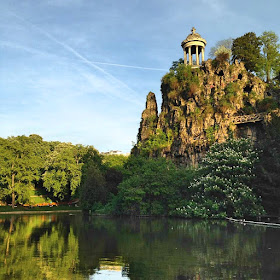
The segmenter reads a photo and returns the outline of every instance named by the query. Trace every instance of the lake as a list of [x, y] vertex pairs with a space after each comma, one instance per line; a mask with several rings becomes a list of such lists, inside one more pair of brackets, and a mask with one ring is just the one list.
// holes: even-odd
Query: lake
[[159, 280], [170, 279], [175, 280], [208, 279], [280, 279], [280, 229], [236, 224], [225, 221], [200, 221], [177, 219], [130, 218], [110, 218], [87, 216], [80, 214], [47, 214], [45, 215], [0, 215], [0, 279], [68, 279], [115, 280]]

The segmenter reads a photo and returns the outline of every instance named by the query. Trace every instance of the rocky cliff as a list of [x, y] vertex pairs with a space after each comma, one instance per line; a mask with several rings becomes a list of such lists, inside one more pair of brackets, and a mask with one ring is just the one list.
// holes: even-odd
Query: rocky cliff
[[162, 98], [161, 112], [158, 116], [155, 94], [150, 92], [147, 97], [146, 108], [143, 112], [138, 135], [138, 142], [133, 152], [150, 156], [162, 156], [170, 158], [180, 163], [190, 163], [195, 165], [213, 142], [224, 142], [231, 134], [235, 137], [252, 136], [255, 140], [262, 131], [262, 125], [269, 120], [269, 111], [276, 109], [277, 105], [267, 90], [266, 84], [260, 79], [247, 71], [242, 63], [236, 62], [231, 64], [214, 60], [208, 60], [199, 68], [193, 69], [183, 64], [172, 70], [163, 77], [161, 86]]

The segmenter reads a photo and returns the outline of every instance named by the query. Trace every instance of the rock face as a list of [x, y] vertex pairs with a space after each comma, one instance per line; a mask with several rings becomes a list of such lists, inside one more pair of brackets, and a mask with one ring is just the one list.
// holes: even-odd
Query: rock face
[[138, 135], [137, 139], [138, 143], [147, 140], [150, 136], [154, 134], [157, 126], [158, 118], [158, 112], [156, 98], [154, 93], [150, 92], [147, 96], [146, 103], [146, 108], [142, 113], [142, 117], [141, 121]]
[[[268, 109], [264, 104], [273, 104], [266, 95], [266, 84], [257, 77], [252, 74], [247, 72], [243, 64], [236, 61], [232, 66], [227, 62], [220, 63], [214, 60], [208, 60], [198, 69], [192, 69], [188, 66], [183, 65], [179, 65], [177, 69], [166, 74], [162, 79], [161, 92], [162, 90], [162, 102], [160, 115], [158, 117], [155, 95], [150, 92], [147, 97], [146, 108], [143, 112], [138, 137], [138, 142], [134, 153], [141, 153], [143, 148], [155, 150], [159, 151], [161, 156], [170, 158], [179, 163], [196, 165], [199, 160], [214, 142], [223, 142], [231, 135], [237, 137], [244, 136], [248, 132], [247, 136], [252, 135], [256, 138], [261, 131], [262, 121], [249, 121], [248, 125], [246, 123], [239, 123], [235, 120], [236, 116], [243, 116], [257, 114]], [[153, 146], [149, 140], [153, 136], [153, 143], [158, 143]], [[166, 142], [162, 137], [162, 132], [166, 137]], [[157, 140], [157, 135], [160, 135], [161, 139]], [[150, 156], [155, 153], [149, 153]]]

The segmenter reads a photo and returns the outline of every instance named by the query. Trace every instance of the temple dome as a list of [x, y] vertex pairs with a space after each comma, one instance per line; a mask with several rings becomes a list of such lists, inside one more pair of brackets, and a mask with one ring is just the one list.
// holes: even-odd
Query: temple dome
[[200, 34], [195, 31], [197, 30], [193, 27], [191, 31], [192, 31], [192, 33], [188, 35], [186, 39], [181, 43], [182, 47], [188, 43], [191, 42], [196, 41], [201, 42], [205, 45], [207, 44], [206, 40], [202, 38]]

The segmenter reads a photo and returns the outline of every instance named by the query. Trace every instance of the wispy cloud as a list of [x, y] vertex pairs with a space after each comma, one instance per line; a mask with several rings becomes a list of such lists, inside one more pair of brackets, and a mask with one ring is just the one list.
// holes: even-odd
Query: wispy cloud
[[[29, 21], [19, 16], [13, 12], [10, 12], [13, 16], [19, 19], [38, 31], [39, 32], [44, 35], [51, 40], [51, 41], [56, 43], [61, 46], [76, 57], [89, 66], [101, 72], [106, 76], [113, 82], [122, 86], [130, 91], [130, 94], [136, 94], [137, 96], [137, 93], [125, 83], [103, 69], [96, 65], [70, 46], [63, 42], [59, 40], [52, 35], [41, 28], [40, 28]], [[121, 97], [125, 98], [125, 95]]]

